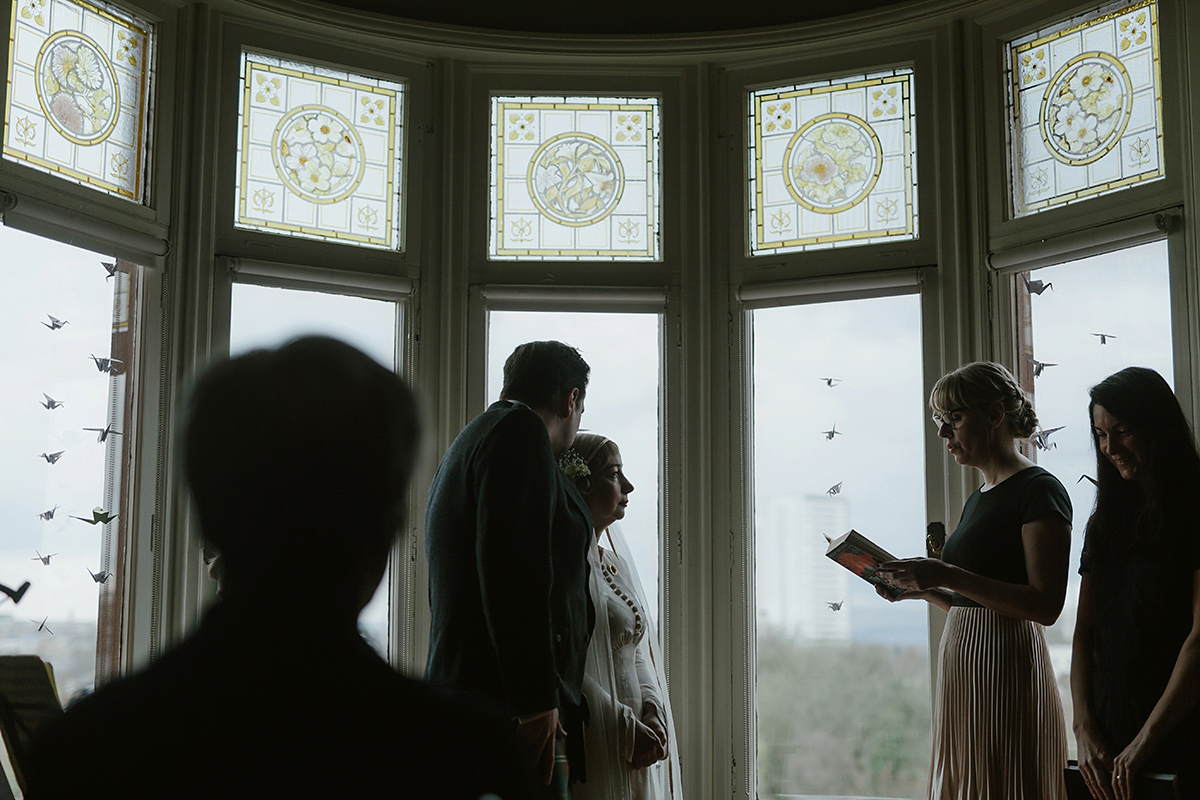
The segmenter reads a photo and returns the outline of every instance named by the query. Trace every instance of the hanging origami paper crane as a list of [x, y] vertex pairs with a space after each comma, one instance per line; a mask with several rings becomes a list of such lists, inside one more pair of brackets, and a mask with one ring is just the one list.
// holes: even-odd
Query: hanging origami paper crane
[[842, 432], [838, 432], [836, 429], [836, 422], [831, 429], [821, 433], [826, 437], [827, 440], [833, 440], [836, 435], [843, 435]]
[[48, 554], [43, 556], [40, 551], [34, 550], [37, 555], [35, 558], [29, 560], [37, 560], [41, 561], [44, 566], [50, 566], [51, 558], [57, 555], [57, 553]]
[[0, 592], [10, 598], [14, 604], [18, 604], [26, 592], [30, 587], [30, 581], [25, 581], [18, 589], [14, 590], [5, 585], [0, 584]]
[[61, 457], [65, 451], [59, 451], [54, 453], [43, 453], [39, 456], [43, 458], [50, 464], [55, 464]]
[[47, 314], [49, 321], [40, 323], [52, 330], [59, 330], [70, 322], [66, 320], [59, 319], [51, 315]]
[[93, 508], [91, 519], [74, 515], [71, 515], [72, 518], [78, 519], [92, 525], [103, 524], [108, 524], [120, 515], [115, 514], [111, 514], [100, 507]]
[[97, 442], [104, 443], [109, 435], [120, 435], [120, 432], [113, 430], [113, 426], [110, 424], [102, 428], [85, 427], [83, 430], [98, 433]]
[[63, 403], [52, 398], [47, 394], [43, 393], [46, 402], [40, 402], [39, 404], [43, 405], [47, 410], [53, 410], [63, 406]]
[[37, 515], [40, 518], [45, 521], [49, 521], [53, 519], [55, 515], [55, 513], [60, 506], [57, 505], [51, 509], [42, 512]]

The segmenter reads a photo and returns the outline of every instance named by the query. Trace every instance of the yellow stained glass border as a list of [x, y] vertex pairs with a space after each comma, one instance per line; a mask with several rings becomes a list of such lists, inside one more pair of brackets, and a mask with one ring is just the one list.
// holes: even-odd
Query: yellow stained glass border
[[[154, 52], [153, 25], [130, 15], [115, 13], [102, 6], [83, 0], [62, 0], [109, 20], [113, 23], [141, 36], [146, 44], [139, 73], [139, 102], [136, 108], [137, 123], [133, 150], [135, 155], [134, 174], [134, 186], [132, 190], [55, 162], [26, 153], [7, 144], [11, 121], [15, 57], [15, 44], [20, 0], [13, 0], [9, 36], [9, 59], [6, 72], [6, 97], [2, 152], [8, 159], [26, 163], [40, 170], [65, 176], [76, 182], [137, 202], [143, 202], [145, 193], [148, 116], [148, 103], [150, 67]], [[47, 38], [59, 32], [51, 31]]]
[[[1066, 205], [1119, 190], [1142, 182], [1165, 177], [1161, 64], [1157, 0], [1141, 0], [1092, 16], [1072, 17], [1063, 27], [1047, 26], [1027, 40], [1019, 39], [1009, 43], [1008, 82], [1008, 124], [1005, 135], [1008, 139], [1010, 196], [1011, 210], [1015, 217], [1021, 217], [1056, 206]], [[1026, 52], [1087, 29], [1110, 22], [1141, 9], [1149, 9], [1156, 123], [1155, 145], [1157, 149], [1158, 165], [1156, 169], [1125, 176], [1093, 186], [1061, 193], [1030, 203], [1021, 201], [1022, 176], [1017, 165], [1021, 160], [1016, 135], [1020, 130], [1020, 77], [1019, 58]], [[1121, 146], [1119, 136], [1115, 146]]]
[[[397, 183], [401, 178], [395, 163], [400, 134], [397, 130], [397, 105], [402, 102], [404, 88], [400, 81], [383, 80], [386, 86], [365, 84], [348, 78], [341, 78], [298, 70], [260, 59], [253, 52], [243, 51], [242, 105], [239, 110], [240, 140], [237, 187], [238, 195], [237, 223], [240, 227], [267, 232], [275, 232], [323, 241], [354, 243], [386, 249], [398, 249], [402, 231], [393, 221], [398, 213]], [[387, 211], [383, 229], [387, 234], [378, 237], [262, 219], [247, 215], [248, 190], [249, 128], [250, 100], [253, 88], [251, 76], [254, 69], [380, 95], [386, 94], [388, 100], [387, 117], [387, 182], [384, 194]], [[329, 202], [348, 202], [352, 196]], [[287, 192], [286, 185], [281, 179], [280, 186]], [[348, 70], [337, 70], [350, 76]]]
[[[658, 148], [659, 104], [647, 98], [575, 98], [560, 100], [541, 98], [527, 100], [493, 96], [493, 119], [494, 131], [492, 162], [492, 192], [495, 216], [491, 223], [491, 243], [489, 257], [508, 260], [554, 260], [559, 259], [582, 260], [619, 259], [628, 260], [657, 260], [661, 219], [661, 211], [655, 195], [662, 177], [657, 168], [659, 155]], [[509, 112], [519, 110], [615, 111], [646, 114], [646, 201], [647, 243], [645, 249], [589, 248], [514, 248], [501, 246], [505, 222], [504, 202], [504, 181], [499, 180], [504, 164], [504, 125], [497, 123]]]
[[[906, 240], [916, 238], [918, 217], [915, 201], [916, 182], [915, 173], [916, 166], [912, 102], [913, 69], [901, 68], [883, 74], [874, 74], [811, 83], [776, 89], [750, 92], [752, 148], [750, 169], [755, 181], [751, 191], [754, 206], [749, 210], [749, 222], [753, 235], [750, 251], [751, 256], [771, 255], [782, 252], [835, 247], [840, 243], [867, 244], [889, 240]], [[766, 232], [762, 154], [764, 146], [762, 136], [763, 106], [769, 103], [809, 96], [889, 84], [902, 85], [902, 109], [899, 115], [903, 125], [904, 188], [906, 223], [903, 227], [878, 228], [862, 231], [783, 239], [767, 239]]]

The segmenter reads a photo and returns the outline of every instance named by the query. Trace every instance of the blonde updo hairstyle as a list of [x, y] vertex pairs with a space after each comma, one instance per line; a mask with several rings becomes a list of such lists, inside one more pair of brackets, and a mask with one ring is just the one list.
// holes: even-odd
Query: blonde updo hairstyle
[[592, 479], [608, 460], [612, 456], [619, 454], [619, 449], [613, 441], [603, 436], [592, 433], [578, 433], [575, 438], [572, 447], [588, 467], [591, 474], [587, 476], [579, 476], [574, 479], [577, 487], [582, 495], [587, 496], [592, 488]]
[[1037, 429], [1039, 424], [1030, 398], [1007, 368], [999, 363], [987, 361], [969, 363], [941, 377], [934, 386], [929, 400], [932, 411], [942, 413], [957, 409], [1000, 403], [1006, 417], [1006, 427], [1014, 438], [1029, 438]]

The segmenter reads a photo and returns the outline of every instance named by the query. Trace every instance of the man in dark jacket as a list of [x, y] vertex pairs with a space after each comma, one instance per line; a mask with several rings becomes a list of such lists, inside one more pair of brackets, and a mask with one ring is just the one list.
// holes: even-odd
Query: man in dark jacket
[[478, 710], [426, 684], [400, 676], [361, 639], [355, 622], [385, 573], [390, 549], [402, 524], [419, 429], [413, 396], [397, 376], [348, 344], [310, 336], [273, 351], [256, 351], [209, 368], [192, 392], [184, 439], [187, 477], [205, 540], [221, 552], [221, 599], [205, 616], [197, 631], [136, 676], [106, 685], [74, 706], [34, 745], [27, 798], [318, 798], [341, 797], [476, 800], [481, 797], [526, 798], [532, 789], [508, 720]]
[[[566, 752], [572, 779], [583, 779], [583, 724], [587, 713], [581, 692], [587, 645], [595, 616], [587, 589], [587, 552], [593, 527], [585, 501], [557, 465], [557, 458], [572, 445], [582, 415], [589, 368], [575, 349], [557, 341], [523, 343], [506, 361], [501, 399], [464, 427], [443, 458], [428, 494], [426, 517], [426, 548], [430, 571], [431, 633], [426, 678], [471, 698], [484, 699], [515, 721], [529, 764], [542, 784], [551, 784], [556, 752]], [[560, 760], [554, 787], [566, 785]]]

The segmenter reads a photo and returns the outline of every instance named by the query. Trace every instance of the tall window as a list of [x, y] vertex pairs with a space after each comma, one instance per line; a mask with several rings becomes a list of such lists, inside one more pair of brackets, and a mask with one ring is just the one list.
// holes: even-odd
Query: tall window
[[52, 664], [64, 703], [117, 670], [126, 593], [130, 591], [125, 559], [130, 536], [129, 485], [136, 432], [133, 415], [137, 368], [139, 266], [0, 226], [0, 249], [16, 268], [6, 271], [7, 310], [0, 318], [0, 335], [9, 345], [0, 356], [0, 372], [6, 376], [6, 390], [0, 394], [0, 415], [7, 429], [0, 443], [0, 516], [5, 532], [0, 539], [0, 582], [13, 589], [30, 584], [18, 603], [0, 597], [0, 653], [35, 653]]
[[[352, 296], [235, 283], [233, 287], [230, 332], [230, 354], [236, 355], [258, 347], [275, 347], [301, 335], [320, 334], [338, 338], [360, 349], [386, 367], [399, 371], [398, 346], [402, 309], [398, 303]], [[391, 570], [359, 618], [359, 629], [376, 650], [387, 659], [389, 651]], [[320, 553], [313, 553], [314, 563], [319, 563]]]
[[[1074, 515], [1067, 600], [1058, 622], [1047, 629], [1047, 639], [1070, 731], [1072, 708], [1069, 679], [1072, 639], [1080, 581], [1078, 570], [1086, 524], [1095, 500], [1096, 459], [1088, 416], [1089, 388], [1125, 366], [1143, 366], [1155, 369], [1173, 384], [1173, 359], [1167, 245], [1165, 240], [1016, 275], [1022, 382], [1032, 393], [1044, 438], [1033, 454], [1039, 463], [1057, 476], [1070, 492]], [[1070, 748], [1074, 753], [1074, 736], [1069, 737]]]
[[917, 798], [925, 792], [930, 748], [930, 663], [926, 604], [918, 601], [886, 602], [869, 585], [824, 556], [827, 540], [854, 528], [898, 557], [923, 555], [925, 523], [924, 449], [928, 414], [923, 390], [919, 296], [907, 295], [753, 310], [753, 359], [754, 533], [757, 672], [757, 781], [759, 798], [866, 796]]
[[[503, 363], [516, 346], [526, 341], [554, 339], [577, 347], [591, 369], [581, 429], [606, 436], [617, 444], [622, 456], [625, 474], [635, 487], [622, 526], [648, 599], [661, 597], [660, 575], [661, 505], [660, 481], [661, 459], [661, 376], [660, 315], [648, 313], [587, 313], [499, 311], [489, 312], [487, 378], [487, 401], [497, 400], [502, 384]], [[651, 617], [658, 622], [659, 609], [652, 599]]]

